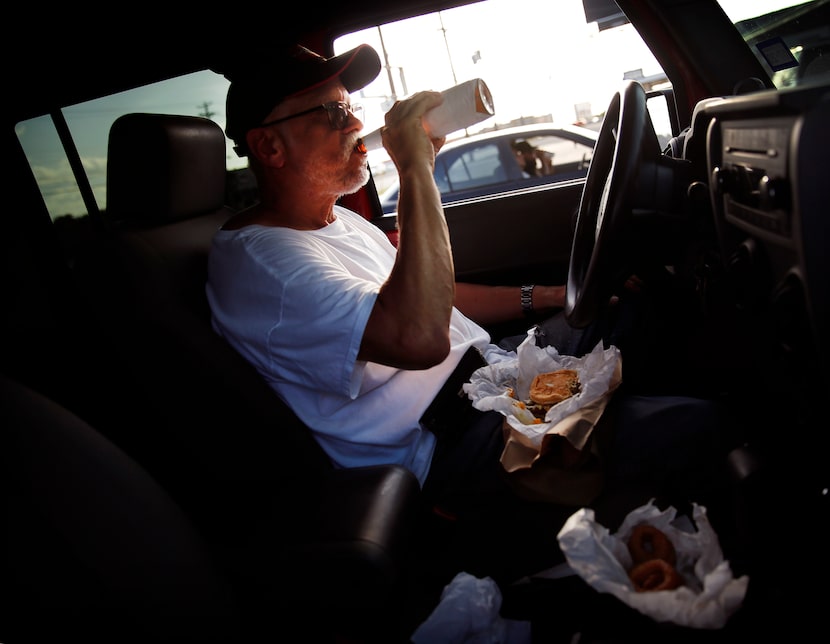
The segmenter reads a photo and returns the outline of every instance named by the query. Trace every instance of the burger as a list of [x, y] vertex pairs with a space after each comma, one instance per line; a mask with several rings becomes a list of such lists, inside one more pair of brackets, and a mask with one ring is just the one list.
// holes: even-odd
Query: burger
[[536, 375], [531, 383], [529, 391], [529, 402], [526, 407], [535, 417], [543, 419], [551, 407], [579, 393], [581, 387], [577, 371], [570, 369], [561, 369]]

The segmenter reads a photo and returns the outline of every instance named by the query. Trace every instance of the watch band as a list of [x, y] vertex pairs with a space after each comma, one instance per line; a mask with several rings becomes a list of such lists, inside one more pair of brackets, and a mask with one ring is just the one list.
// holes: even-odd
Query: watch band
[[529, 315], [533, 313], [533, 290], [536, 285], [523, 285], [521, 288], [521, 307], [524, 314]]

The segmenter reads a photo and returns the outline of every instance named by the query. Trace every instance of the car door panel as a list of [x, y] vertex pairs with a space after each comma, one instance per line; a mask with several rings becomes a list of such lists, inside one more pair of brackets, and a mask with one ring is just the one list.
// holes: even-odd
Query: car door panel
[[542, 283], [564, 282], [569, 259], [574, 219], [581, 196], [583, 180], [513, 192], [509, 194], [448, 204], [445, 209], [453, 250], [457, 278], [461, 281], [488, 283], [519, 283], [533, 280]]

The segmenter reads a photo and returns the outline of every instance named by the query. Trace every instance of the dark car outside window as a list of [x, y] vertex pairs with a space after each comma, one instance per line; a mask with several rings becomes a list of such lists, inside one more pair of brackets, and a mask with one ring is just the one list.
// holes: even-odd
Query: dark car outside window
[[[434, 175], [444, 204], [463, 199], [480, 197], [527, 187], [583, 178], [588, 171], [597, 131], [584, 127], [573, 127], [566, 129], [542, 125], [507, 128], [493, 132], [486, 132], [449, 142], [441, 149], [436, 157]], [[383, 213], [393, 213], [397, 207], [398, 188], [395, 181], [380, 197]]]

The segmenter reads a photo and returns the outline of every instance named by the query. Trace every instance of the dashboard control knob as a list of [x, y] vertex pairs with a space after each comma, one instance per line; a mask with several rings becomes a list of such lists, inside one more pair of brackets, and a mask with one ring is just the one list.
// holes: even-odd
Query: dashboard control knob
[[760, 201], [760, 205], [763, 210], [789, 210], [790, 206], [790, 191], [788, 182], [784, 179], [770, 179], [766, 174], [758, 181], [758, 189]]

